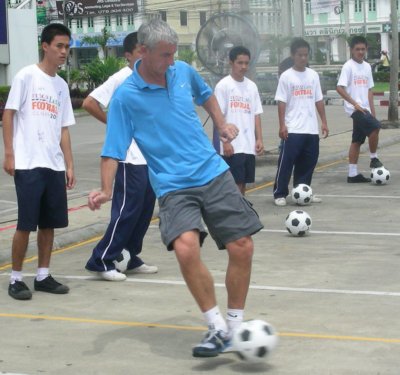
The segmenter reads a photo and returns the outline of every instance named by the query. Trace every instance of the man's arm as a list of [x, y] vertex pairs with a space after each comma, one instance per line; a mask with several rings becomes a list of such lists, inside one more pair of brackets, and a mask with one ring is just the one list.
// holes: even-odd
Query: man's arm
[[324, 101], [323, 100], [316, 102], [316, 108], [321, 120], [321, 130], [323, 138], [324, 138], [328, 137], [329, 133], [329, 130], [327, 124], [325, 109]]
[[75, 180], [73, 160], [71, 145], [70, 135], [68, 127], [63, 127], [61, 131], [61, 137], [60, 146], [62, 150], [64, 156], [64, 160], [66, 168], [67, 189], [71, 189], [75, 186], [76, 180]]
[[255, 116], [255, 131], [256, 147], [256, 151], [257, 155], [261, 155], [263, 153], [264, 149], [262, 135], [261, 118], [260, 114], [259, 114]]
[[368, 94], [368, 98], [369, 104], [371, 111], [371, 113], [373, 117], [376, 117], [375, 107], [374, 104], [373, 93], [372, 89], [369, 89]]
[[239, 130], [235, 125], [231, 124], [227, 124], [220, 108], [217, 100], [215, 95], [211, 95], [207, 101], [202, 105], [207, 112], [210, 116], [212, 120], [220, 135], [222, 142], [229, 142], [233, 140], [238, 134]]
[[337, 86], [336, 90], [342, 98], [348, 102], [352, 105], [353, 105], [355, 110], [358, 111], [365, 113], [366, 110], [361, 107], [346, 91], [344, 86]]
[[6, 173], [13, 176], [15, 171], [15, 162], [13, 146], [13, 118], [16, 111], [9, 109], [5, 109], [3, 115], [3, 131], [4, 153], [4, 158], [3, 167]]
[[83, 102], [82, 107], [94, 117], [98, 120], [106, 124], [107, 120], [107, 116], [106, 112], [102, 109], [99, 102], [95, 99], [89, 95]]
[[279, 128], [279, 137], [283, 140], [287, 140], [288, 136], [288, 130], [286, 126], [285, 121], [286, 103], [284, 102], [278, 101], [278, 108]]
[[93, 191], [89, 194], [88, 203], [89, 208], [92, 210], [100, 209], [101, 205], [111, 199], [112, 195], [113, 188], [113, 184], [117, 170], [118, 166], [118, 160], [106, 157], [102, 157], [100, 166], [101, 172], [101, 191]]

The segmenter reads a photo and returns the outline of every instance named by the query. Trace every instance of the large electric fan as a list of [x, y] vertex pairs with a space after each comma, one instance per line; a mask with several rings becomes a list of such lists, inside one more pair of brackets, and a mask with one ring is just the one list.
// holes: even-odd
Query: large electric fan
[[213, 73], [219, 76], [227, 75], [230, 71], [229, 60], [229, 51], [236, 46], [243, 46], [249, 49], [251, 54], [251, 64], [250, 69], [256, 63], [260, 52], [260, 39], [257, 30], [251, 21], [245, 17], [234, 13], [218, 13], [213, 16], [202, 26], [197, 35], [196, 42], [196, 49], [197, 55], [203, 66]]

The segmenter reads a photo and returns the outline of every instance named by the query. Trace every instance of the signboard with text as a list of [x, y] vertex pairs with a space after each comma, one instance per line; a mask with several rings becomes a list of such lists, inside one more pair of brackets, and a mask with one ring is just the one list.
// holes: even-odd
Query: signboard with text
[[[347, 34], [344, 26], [340, 26], [332, 25], [333, 26], [319, 27], [307, 27], [304, 32], [304, 36], [334, 36], [343, 34]], [[349, 35], [360, 34], [364, 34], [364, 28], [363, 24], [358, 26], [351, 26], [349, 29]], [[378, 33], [382, 32], [382, 24], [375, 25], [367, 25], [366, 33]]]
[[334, 8], [340, 6], [340, 0], [311, 0], [311, 12], [312, 14], [325, 13], [331, 12]]
[[137, 13], [138, 9], [137, 0], [65, 0], [65, 1], [56, 1], [58, 18], [63, 20], [64, 14], [68, 17], [90, 16], [109, 15], [127, 13]]

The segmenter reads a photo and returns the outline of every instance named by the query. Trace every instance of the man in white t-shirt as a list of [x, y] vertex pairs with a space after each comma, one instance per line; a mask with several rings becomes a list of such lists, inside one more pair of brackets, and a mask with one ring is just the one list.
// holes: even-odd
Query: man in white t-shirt
[[216, 129], [214, 132], [213, 143], [217, 150], [223, 157], [229, 166], [232, 174], [237, 185], [242, 194], [245, 194], [246, 183], [253, 183], [255, 179], [255, 155], [261, 155], [264, 149], [262, 137], [261, 120], [262, 106], [258, 90], [256, 84], [245, 76], [248, 70], [250, 62], [250, 51], [246, 48], [242, 46], [238, 46], [231, 49], [229, 53], [229, 57], [231, 69], [231, 73], [219, 81], [215, 88], [214, 92], [220, 107], [227, 123], [233, 123], [239, 128], [239, 135], [230, 143], [221, 142]]
[[[277, 206], [283, 206], [287, 205], [286, 198], [289, 193], [289, 182], [293, 171], [293, 186], [300, 184], [306, 184], [310, 186], [314, 169], [317, 163], [319, 154], [319, 129], [316, 109], [321, 119], [321, 131], [323, 137], [327, 137], [329, 133], [327, 125], [323, 97], [318, 74], [313, 70], [307, 67], [310, 48], [309, 44], [302, 38], [297, 38], [292, 41], [290, 49], [294, 65], [281, 74], [276, 92], [275, 99], [278, 103], [279, 127], [279, 135], [283, 142], [280, 152], [274, 187], [274, 201]], [[312, 203], [321, 202], [320, 198], [313, 196]]]
[[8, 291], [10, 296], [18, 300], [27, 300], [32, 298], [32, 293], [23, 281], [22, 268], [29, 240], [30, 232], [38, 230], [37, 238], [38, 250], [38, 269], [34, 284], [34, 290], [56, 294], [65, 294], [69, 291], [68, 287], [57, 282], [49, 273], [49, 268], [54, 236], [54, 228], [62, 228], [68, 226], [67, 198], [66, 189], [72, 189], [75, 184], [75, 178], [69, 131], [69, 126], [75, 123], [68, 87], [65, 81], [57, 75], [58, 67], [66, 62], [71, 36], [69, 28], [61, 24], [53, 23], [44, 28], [41, 35], [41, 46], [44, 56], [40, 63], [23, 68], [14, 78], [6, 105], [3, 117], [3, 133], [5, 156], [3, 168], [9, 175], [14, 176], [18, 206], [18, 222], [12, 245], [12, 269]]
[[[93, 272], [97, 272], [100, 277], [109, 281], [122, 281], [126, 280], [126, 275], [116, 270], [114, 262], [120, 256], [123, 249], [129, 250], [130, 258], [126, 274], [147, 274], [158, 272], [157, 266], [145, 264], [138, 256], [142, 249], [143, 239], [150, 223], [155, 203], [155, 195], [149, 181], [147, 164], [135, 141], [133, 139], [125, 160], [119, 162], [115, 182], [113, 193], [110, 223], [103, 237], [93, 250], [92, 254], [86, 265], [86, 269]], [[141, 56], [137, 38], [137, 31], [127, 35], [123, 43], [124, 52], [129, 64], [111, 77], [102, 85], [94, 90], [84, 101], [83, 106], [89, 113], [103, 123], [107, 123], [107, 116], [100, 105], [107, 107], [114, 92], [127, 77], [131, 75], [134, 64]]]
[[344, 107], [345, 111], [353, 120], [353, 126], [352, 141], [349, 150], [349, 170], [347, 180], [348, 183], [359, 183], [370, 182], [371, 180], [358, 173], [358, 160], [361, 146], [368, 136], [368, 140], [370, 153], [370, 168], [378, 168], [383, 166], [377, 155], [377, 150], [379, 139], [379, 133], [381, 126], [375, 115], [375, 111], [372, 88], [374, 85], [371, 67], [368, 63], [364, 61], [368, 46], [367, 41], [363, 36], [354, 36], [350, 42], [351, 58], [343, 65], [337, 86], [337, 91], [344, 100]]

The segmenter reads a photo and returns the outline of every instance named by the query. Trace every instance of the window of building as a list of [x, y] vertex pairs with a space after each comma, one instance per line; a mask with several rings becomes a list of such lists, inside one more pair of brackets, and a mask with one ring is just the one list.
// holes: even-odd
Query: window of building
[[376, 0], [370, 0], [368, 1], [369, 11], [371, 12], [375, 12], [376, 10]]
[[88, 28], [93, 28], [94, 26], [94, 18], [92, 17], [88, 17], [87, 21], [88, 25]]
[[116, 15], [116, 25], [118, 26], [122, 26], [123, 18], [122, 20], [122, 15], [118, 15], [117, 17]]
[[107, 27], [111, 27], [111, 16], [105, 16], [104, 23], [106, 27], [109, 26]]
[[355, 13], [358, 13], [362, 12], [362, 0], [354, 0], [354, 7], [355, 7], [354, 9]]
[[159, 11], [162, 22], [163, 21], [167, 22], [167, 12], [162, 10], [163, 11]]
[[68, 24], [68, 28], [71, 29], [72, 29], [72, 19], [68, 19], [67, 24]]
[[305, 6], [306, 14], [309, 15], [311, 14], [311, 0], [306, 0], [305, 2]]
[[133, 14], [128, 14], [127, 19], [127, 21], [128, 25], [134, 25], [134, 16]]
[[82, 29], [83, 27], [83, 22], [82, 18], [80, 18], [76, 19], [77, 30], [78, 29]]
[[180, 11], [180, 25], [183, 26], [187, 26], [187, 22], [188, 18], [187, 11]]
[[200, 26], [201, 26], [205, 24], [207, 19], [206, 18], [206, 11], [200, 11], [199, 15], [200, 19]]

